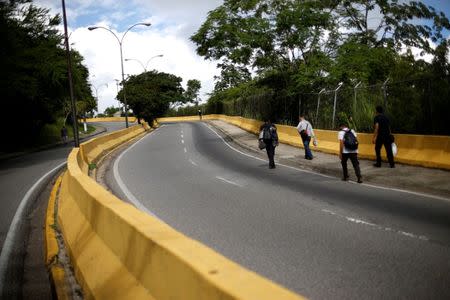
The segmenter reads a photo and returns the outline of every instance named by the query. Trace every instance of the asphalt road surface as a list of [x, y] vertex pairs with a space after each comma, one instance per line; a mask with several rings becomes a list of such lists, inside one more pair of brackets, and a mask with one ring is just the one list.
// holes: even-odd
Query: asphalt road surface
[[305, 296], [315, 299], [450, 299], [450, 204], [448, 200], [357, 184], [281, 165], [273, 170], [268, 169], [268, 163], [232, 148], [216, 133], [204, 123], [176, 123], [165, 125], [145, 137], [121, 154], [114, 163], [114, 171], [107, 175], [109, 183], [115, 192], [128, 197], [130, 201], [139, 201], [145, 210], [150, 212], [176, 229], [216, 250], [231, 259]]
[[[2, 290], [5, 285], [5, 289], [15, 289], [15, 287], [8, 287], [11, 283], [20, 285], [21, 275], [25, 252], [29, 238], [27, 229], [24, 229], [26, 223], [33, 222], [27, 220], [31, 211], [34, 206], [34, 201], [37, 195], [30, 196], [29, 201], [24, 200], [36, 186], [40, 179], [51, 170], [65, 162], [74, 144], [70, 143], [66, 146], [61, 146], [42, 151], [31, 153], [7, 160], [0, 161], [0, 189], [1, 193], [0, 216], [0, 247], [1, 251], [0, 260], [0, 298], [2, 298]], [[124, 123], [120, 122], [113, 123], [95, 123], [106, 128], [107, 131], [113, 131], [124, 128]], [[5, 246], [5, 240], [9, 231], [10, 243]], [[31, 203], [24, 208], [24, 202]], [[11, 225], [14, 220], [16, 226]], [[34, 251], [34, 248], [27, 251]], [[42, 248], [43, 244], [38, 246]]]

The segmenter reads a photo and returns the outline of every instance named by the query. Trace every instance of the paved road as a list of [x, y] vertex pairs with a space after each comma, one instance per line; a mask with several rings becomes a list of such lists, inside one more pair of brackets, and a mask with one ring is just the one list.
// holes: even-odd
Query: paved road
[[[68, 144], [67, 146], [61, 146], [47, 150], [28, 154], [8, 160], [0, 161], [0, 189], [1, 193], [0, 216], [0, 247], [1, 251], [0, 262], [0, 277], [2, 277], [0, 284], [0, 298], [2, 298], [2, 291], [3, 285], [10, 289], [15, 289], [18, 287], [11, 287], [10, 281], [14, 284], [21, 280], [24, 257], [26, 251], [35, 251], [36, 249], [26, 250], [27, 238], [28, 230], [23, 228], [29, 225], [25, 225], [27, 216], [31, 213], [34, 206], [34, 197], [30, 199], [31, 205], [26, 206], [22, 213], [17, 213], [16, 222], [17, 226], [10, 226], [18, 209], [23, 201], [24, 197], [36, 183], [41, 178], [49, 171], [65, 162], [72, 146]], [[118, 122], [113, 123], [96, 123], [109, 131], [113, 131], [124, 128], [124, 123]], [[10, 229], [11, 231], [9, 238], [12, 242], [8, 246], [4, 248], [5, 240]], [[43, 245], [38, 245], [40, 252]], [[37, 216], [40, 222], [42, 216]], [[43, 261], [43, 254], [39, 258]], [[40, 235], [43, 231], [37, 231]], [[43, 225], [35, 224], [38, 227]]]
[[[233, 150], [204, 123], [180, 123], [165, 125], [146, 137], [122, 154], [116, 161], [117, 174], [108, 173], [109, 183], [117, 194], [126, 193], [129, 198], [136, 198], [151, 212], [178, 230], [202, 242], [235, 261], [287, 287], [313, 299], [370, 299], [375, 298], [450, 299], [450, 201], [343, 182], [337, 179], [280, 165], [274, 170], [268, 170], [268, 163]], [[120, 181], [126, 186], [125, 192], [117, 187]]]

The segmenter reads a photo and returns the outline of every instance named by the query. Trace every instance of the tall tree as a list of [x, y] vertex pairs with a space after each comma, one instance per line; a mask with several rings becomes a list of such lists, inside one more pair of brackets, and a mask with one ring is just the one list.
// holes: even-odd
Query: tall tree
[[186, 90], [184, 94], [187, 101], [190, 102], [194, 102], [197, 104], [198, 104], [198, 100], [199, 92], [201, 88], [201, 83], [200, 81], [195, 79], [190, 79], [192, 80], [188, 80]]
[[[2, 71], [0, 79], [0, 92], [7, 115], [21, 121], [13, 122], [17, 130], [5, 132], [6, 138], [14, 141], [9, 145], [18, 146], [28, 146], [33, 143], [45, 125], [56, 122], [59, 117], [64, 118], [66, 114], [64, 108], [69, 95], [67, 85], [67, 70], [65, 53], [62, 46], [62, 36], [59, 32], [57, 27], [60, 23], [60, 16], [50, 16], [48, 9], [39, 8], [24, 0], [14, 1], [0, 1], [0, 37], [2, 44], [0, 55], [0, 67]], [[89, 110], [96, 106], [87, 82], [88, 70], [82, 63], [83, 58], [75, 51], [71, 51], [74, 59], [74, 77], [75, 93], [77, 100], [82, 102], [84, 107]], [[11, 121], [2, 117], [1, 122], [2, 128], [7, 128]], [[17, 135], [18, 130], [21, 134]]]
[[315, 52], [327, 50], [336, 44], [336, 35], [328, 34], [334, 27], [331, 10], [320, 1], [288, 1], [270, 0], [256, 1], [234, 0], [226, 0], [223, 5], [210, 12], [207, 19], [190, 39], [197, 44], [197, 53], [207, 59], [222, 60], [221, 65], [224, 75], [229, 75], [231, 71], [239, 71], [238, 74], [250, 74], [249, 69], [253, 68], [259, 73], [274, 69], [286, 69], [292, 68], [299, 64], [308, 62]]
[[183, 93], [184, 91], [181, 85], [182, 80], [180, 77], [166, 73], [154, 71], [143, 73], [130, 77], [125, 83], [125, 87], [119, 92], [118, 97], [119, 101], [123, 101], [123, 91], [126, 91], [127, 102], [129, 106], [133, 111], [137, 117], [142, 118], [151, 123], [154, 119], [163, 115], [169, 108], [171, 103], [180, 102], [184, 101]]
[[344, 35], [355, 39], [363, 44], [373, 47], [394, 47], [398, 50], [405, 46], [414, 46], [428, 52], [432, 51], [430, 40], [435, 43], [440, 43], [444, 38], [442, 34], [443, 29], [450, 29], [450, 22], [443, 12], [439, 12], [431, 6], [426, 5], [420, 1], [376, 0], [341, 0], [331, 2], [340, 18], [340, 23], [348, 30]]

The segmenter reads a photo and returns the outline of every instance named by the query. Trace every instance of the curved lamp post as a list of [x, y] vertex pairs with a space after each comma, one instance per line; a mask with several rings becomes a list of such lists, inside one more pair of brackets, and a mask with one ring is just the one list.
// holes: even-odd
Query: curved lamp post
[[163, 57], [163, 54], [158, 54], [160, 55], [156, 55], [152, 57], [147, 61], [145, 65], [139, 60], [138, 59], [130, 58], [126, 58], [125, 61], [134, 61], [138, 62], [143, 68], [145, 73], [146, 71], [147, 73], [147, 69], [148, 65], [152, 59], [159, 57]]
[[126, 128], [128, 128], [128, 110], [126, 98], [125, 87], [124, 71], [123, 58], [123, 48], [122, 50], [123, 42], [124, 38], [129, 31], [136, 26], [142, 25], [143, 26], [151, 26], [151, 23], [144, 23], [140, 22], [142, 23], [137, 23], [129, 27], [122, 36], [120, 39], [111, 29], [101, 26], [91, 26], [87, 28], [91, 31], [97, 29], [103, 29], [109, 31], [117, 40], [119, 44], [120, 51], [121, 67], [121, 71], [122, 79], [124, 94], [124, 102], [125, 116]]

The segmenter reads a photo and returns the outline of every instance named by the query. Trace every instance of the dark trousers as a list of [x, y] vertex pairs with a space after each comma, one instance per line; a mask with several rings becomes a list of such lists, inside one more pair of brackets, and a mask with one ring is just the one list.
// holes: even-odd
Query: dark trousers
[[384, 145], [390, 166], [395, 166], [392, 150], [391, 140], [389, 136], [386, 137], [378, 137], [376, 140], [375, 146], [376, 158], [376, 163], [377, 165], [381, 165], [381, 149], [383, 145]]
[[341, 162], [343, 170], [343, 174], [344, 178], [348, 178], [349, 177], [348, 174], [347, 163], [348, 159], [350, 159], [356, 174], [357, 178], [361, 178], [361, 174], [360, 170], [359, 163], [357, 156], [357, 153], [342, 153], [342, 158]]
[[269, 160], [269, 167], [275, 167], [274, 156], [275, 152], [275, 148], [273, 145], [272, 140], [264, 140], [264, 142], [266, 145], [266, 150]]
[[313, 156], [309, 146], [310, 144], [311, 139], [310, 137], [306, 139], [301, 140], [303, 141], [303, 142], [305, 153], [305, 158], [308, 159], [313, 159]]

